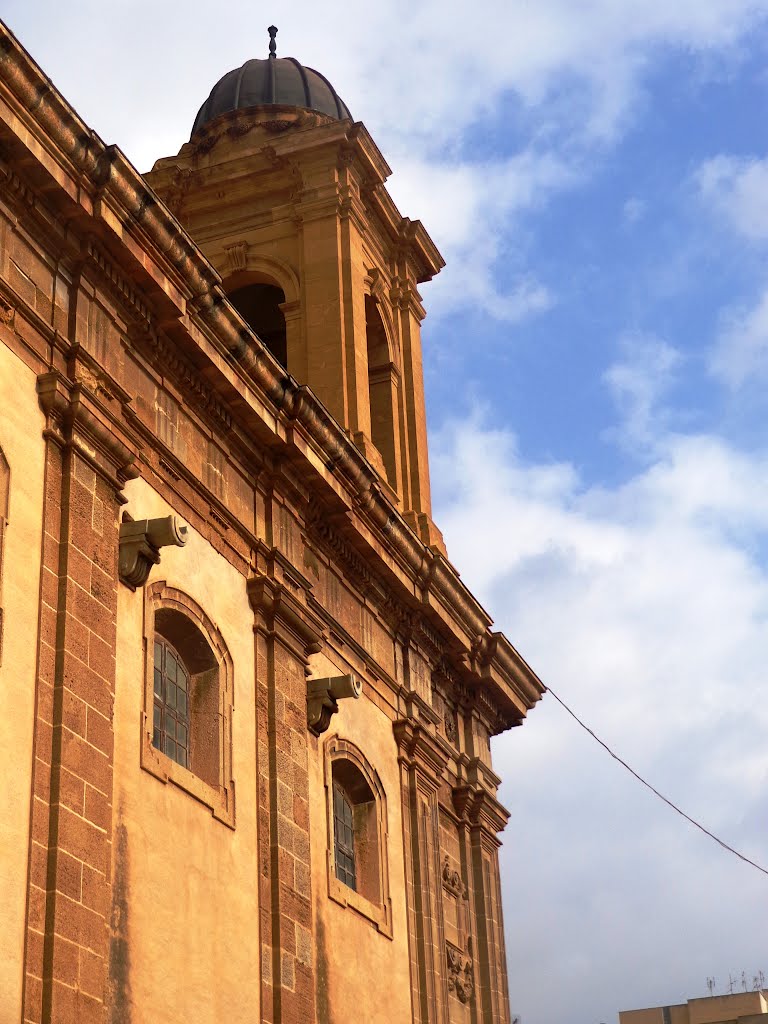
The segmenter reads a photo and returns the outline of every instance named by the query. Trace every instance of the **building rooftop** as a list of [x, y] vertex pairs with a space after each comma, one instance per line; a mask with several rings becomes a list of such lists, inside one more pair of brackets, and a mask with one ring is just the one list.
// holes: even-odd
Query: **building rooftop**
[[312, 110], [340, 120], [352, 117], [351, 113], [330, 82], [320, 72], [304, 66], [293, 57], [277, 58], [275, 43], [276, 28], [270, 26], [270, 52], [268, 58], [247, 60], [240, 68], [229, 71], [216, 83], [197, 114], [192, 131], [193, 136], [221, 114], [262, 106], [290, 106]]

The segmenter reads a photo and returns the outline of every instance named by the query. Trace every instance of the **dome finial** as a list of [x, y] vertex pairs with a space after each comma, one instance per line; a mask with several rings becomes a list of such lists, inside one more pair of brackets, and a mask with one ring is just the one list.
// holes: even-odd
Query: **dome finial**
[[268, 32], [270, 37], [269, 50], [269, 59], [276, 59], [276, 43], [275, 38], [278, 31], [276, 26], [273, 25], [268, 27]]

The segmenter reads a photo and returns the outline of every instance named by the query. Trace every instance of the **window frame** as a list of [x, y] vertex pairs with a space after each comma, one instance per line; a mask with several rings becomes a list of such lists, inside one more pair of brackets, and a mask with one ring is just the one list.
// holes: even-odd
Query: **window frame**
[[[231, 828], [235, 828], [235, 784], [232, 775], [232, 716], [234, 708], [234, 675], [232, 661], [222, 636], [199, 605], [186, 593], [168, 585], [166, 581], [157, 581], [144, 588], [143, 644], [144, 664], [144, 696], [141, 714], [141, 767], [163, 783], [169, 783], [186, 792], [208, 808], [215, 818]], [[154, 644], [156, 633], [156, 613], [163, 609], [179, 613], [188, 619], [205, 640], [216, 663], [218, 694], [218, 784], [214, 785], [204, 780], [189, 767], [183, 766], [153, 745], [153, 730], [155, 701], [154, 684]], [[190, 730], [188, 736], [188, 750], [193, 748], [194, 713], [190, 707]], [[176, 650], [188, 672], [189, 668], [182, 650]], [[172, 648], [178, 647], [160, 633]]]
[[[393, 935], [392, 922], [392, 906], [389, 888], [388, 852], [388, 817], [385, 792], [378, 775], [357, 746], [349, 740], [333, 735], [326, 741], [324, 749], [324, 780], [326, 792], [327, 827], [327, 866], [328, 894], [331, 900], [358, 913], [372, 923], [380, 933], [391, 939]], [[352, 888], [336, 876], [336, 836], [334, 814], [334, 786], [339, 784], [334, 780], [334, 765], [343, 761], [348, 762], [359, 772], [373, 796], [372, 814], [376, 829], [376, 864], [378, 895], [377, 899], [370, 899], [360, 891], [359, 850], [358, 842], [354, 842], [355, 856], [356, 889]], [[342, 783], [341, 788], [348, 800], [350, 795]], [[353, 818], [355, 806], [352, 802]]]

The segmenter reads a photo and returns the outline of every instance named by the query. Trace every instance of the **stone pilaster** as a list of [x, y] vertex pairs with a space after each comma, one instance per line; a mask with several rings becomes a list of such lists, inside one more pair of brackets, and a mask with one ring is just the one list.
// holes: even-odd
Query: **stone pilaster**
[[311, 1024], [316, 1020], [309, 826], [309, 793], [307, 747], [307, 677], [309, 656], [320, 649], [322, 627], [288, 587], [263, 573], [248, 580], [248, 594], [254, 613], [256, 700], [260, 930], [262, 951], [261, 976], [261, 1019], [264, 1024]]
[[472, 1019], [490, 1024], [509, 1024], [510, 1017], [498, 856], [499, 842], [498, 835], [508, 822], [508, 813], [490, 792], [477, 783], [477, 762], [470, 762], [470, 782], [453, 788], [453, 800], [455, 809], [462, 823], [463, 839], [463, 858], [466, 856], [475, 927], [474, 967], [476, 990]]
[[437, 791], [448, 759], [443, 748], [418, 720], [408, 718], [397, 720], [393, 725], [401, 771], [405, 863], [412, 984], [412, 1007], [414, 1024], [443, 1024], [447, 1019], [441, 889]]
[[33, 1024], [103, 1024], [108, 1018], [108, 988], [113, 771], [113, 706], [115, 673], [118, 537], [118, 517], [124, 481], [136, 475], [130, 450], [116, 438], [114, 424], [105, 425], [103, 407], [84, 386], [51, 372], [38, 378], [38, 397], [47, 416], [44, 515], [36, 716], [25, 961], [24, 1021]]

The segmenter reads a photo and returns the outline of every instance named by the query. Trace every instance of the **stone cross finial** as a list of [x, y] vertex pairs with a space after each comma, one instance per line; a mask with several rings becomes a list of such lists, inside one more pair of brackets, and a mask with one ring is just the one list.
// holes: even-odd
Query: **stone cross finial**
[[268, 32], [270, 37], [269, 50], [269, 59], [276, 59], [276, 43], [275, 38], [278, 31], [276, 26], [273, 25], [268, 27]]

